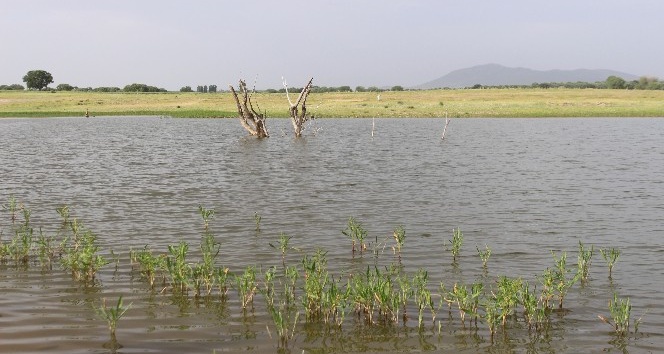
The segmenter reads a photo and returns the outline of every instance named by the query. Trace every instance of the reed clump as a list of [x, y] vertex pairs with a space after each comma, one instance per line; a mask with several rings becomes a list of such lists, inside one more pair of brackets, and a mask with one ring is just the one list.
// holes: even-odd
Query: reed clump
[[[578, 305], [567, 301], [567, 294], [584, 276], [588, 279], [593, 247], [589, 249], [580, 242], [576, 271], [567, 263], [567, 252], [552, 252], [553, 264], [530, 281], [524, 277], [488, 273], [486, 263], [492, 251], [487, 244], [483, 250], [476, 246], [484, 275], [472, 283], [455, 278], [458, 274], [442, 273], [443, 281], [431, 282], [433, 271], [422, 268], [414, 270], [400, 257], [389, 257], [381, 262], [378, 252], [375, 258], [352, 258], [352, 267], [339, 270], [328, 265], [328, 252], [318, 248], [311, 253], [292, 246], [298, 240], [281, 232], [277, 243], [270, 244], [275, 250], [275, 263], [266, 265], [260, 264], [237, 265], [235, 272], [222, 265], [223, 248], [210, 231], [211, 209], [199, 207], [204, 223], [198, 248], [182, 240], [160, 251], [147, 246], [130, 252], [131, 264], [155, 297], [169, 292], [186, 302], [192, 297], [225, 303], [230, 298], [241, 308], [242, 316], [254, 316], [254, 307], [261, 305], [257, 298], [264, 298], [265, 311], [278, 338], [278, 348], [287, 349], [307, 327], [323, 328], [327, 333], [340, 334], [349, 328], [348, 321], [354, 326], [393, 328], [401, 322], [404, 327], [412, 327], [422, 334], [437, 330], [440, 335], [445, 322], [453, 331], [485, 329], [492, 341], [500, 329], [506, 337], [522, 328], [537, 338], [546, 335], [552, 323]], [[97, 236], [72, 215], [67, 207], [57, 208], [63, 224], [55, 237], [32, 231], [31, 216], [26, 207], [14, 199], [2, 207], [6, 211], [5, 222], [10, 222], [11, 240], [0, 239], [0, 259], [3, 264], [29, 265], [33, 263], [48, 264], [57, 259], [64, 270], [86, 284], [96, 284], [96, 274], [107, 262], [99, 245]], [[632, 305], [629, 298], [621, 298], [616, 293], [608, 302], [609, 317], [598, 317], [610, 324], [617, 335], [624, 337], [636, 334], [640, 320], [634, 321], [631, 316]], [[352, 240], [354, 253], [365, 249], [366, 229], [352, 216], [342, 233]], [[97, 311], [100, 316], [108, 321], [112, 337], [117, 322], [131, 306], [124, 306], [120, 297], [114, 307], [103, 304]], [[456, 265], [464, 238], [460, 228], [455, 228], [449, 244]], [[400, 225], [393, 230], [394, 254], [400, 254], [405, 243], [405, 228]], [[621, 253], [616, 248], [599, 251], [607, 261], [615, 262]], [[298, 262], [292, 262], [290, 251], [303, 253]]]

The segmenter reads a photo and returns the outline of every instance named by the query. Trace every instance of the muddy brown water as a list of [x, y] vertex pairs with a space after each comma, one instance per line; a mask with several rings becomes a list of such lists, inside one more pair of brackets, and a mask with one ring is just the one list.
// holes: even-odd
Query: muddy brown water
[[[75, 216], [98, 235], [104, 254], [111, 259], [111, 250], [120, 258], [101, 269], [96, 286], [83, 286], [56, 265], [50, 272], [38, 266], [18, 267], [11, 262], [0, 264], [0, 352], [22, 353], [37, 352], [90, 353], [277, 352], [274, 324], [258, 294], [254, 310], [243, 314], [235, 291], [230, 289], [228, 299], [183, 297], [151, 290], [129, 264], [129, 251], [147, 245], [160, 253], [183, 239], [196, 249], [203, 229], [197, 206], [216, 209], [209, 227], [222, 246], [219, 261], [237, 273], [251, 264], [264, 268], [282, 263], [280, 253], [270, 246], [283, 233], [293, 236], [287, 262], [294, 265], [319, 247], [327, 252], [329, 270], [340, 273], [358, 271], [379, 262], [393, 262], [391, 231], [401, 223], [408, 232], [401, 261], [408, 273], [427, 268], [433, 292], [439, 283], [483, 281], [490, 287], [499, 275], [518, 276], [537, 284], [536, 276], [553, 264], [552, 252], [568, 251], [568, 263], [575, 265], [579, 241], [597, 248], [618, 247], [622, 252], [609, 281], [607, 267], [598, 252], [593, 256], [589, 283], [572, 287], [565, 301], [567, 311], [553, 315], [551, 328], [542, 336], [529, 334], [521, 318], [491, 341], [486, 325], [462, 327], [456, 314], [441, 310], [437, 317], [441, 324], [418, 330], [416, 318], [404, 324], [368, 326], [349, 315], [340, 332], [301, 319], [287, 350], [294, 353], [438, 351], [442, 352], [659, 352], [664, 346], [664, 119], [452, 119], [442, 142], [443, 119], [378, 119], [373, 139], [371, 119], [326, 119], [316, 121], [302, 139], [293, 139], [288, 120], [270, 119], [271, 139], [249, 139], [235, 119], [175, 119], [156, 117], [94, 118], [0, 119], [0, 202], [4, 205], [12, 194], [32, 210], [32, 224], [53, 235], [60, 226], [56, 208], [67, 204]], [[617, 338], [597, 316], [609, 316], [607, 304], [614, 291], [631, 299], [633, 319], [642, 318], [638, 334]], [[119, 350], [109, 349], [109, 330], [93, 311], [103, 298], [116, 299], [121, 295], [132, 307], [118, 325]], [[379, 261], [368, 255], [352, 257], [349, 240], [341, 234], [349, 216], [357, 217], [369, 231], [370, 248], [378, 243]], [[457, 266], [445, 246], [455, 227], [463, 229], [465, 240]], [[486, 244], [493, 250], [486, 275], [475, 248]], [[0, 222], [3, 243], [12, 237], [8, 212], [1, 211]], [[254, 213], [261, 215], [260, 233], [255, 230]]]

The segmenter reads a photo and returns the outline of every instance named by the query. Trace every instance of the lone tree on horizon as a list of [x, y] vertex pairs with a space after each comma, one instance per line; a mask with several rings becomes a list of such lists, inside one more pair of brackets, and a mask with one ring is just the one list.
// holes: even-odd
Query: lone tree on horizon
[[23, 81], [26, 83], [27, 89], [36, 89], [40, 91], [45, 88], [50, 84], [53, 83], [53, 79], [52, 75], [48, 72], [43, 70], [31, 70], [23, 77]]

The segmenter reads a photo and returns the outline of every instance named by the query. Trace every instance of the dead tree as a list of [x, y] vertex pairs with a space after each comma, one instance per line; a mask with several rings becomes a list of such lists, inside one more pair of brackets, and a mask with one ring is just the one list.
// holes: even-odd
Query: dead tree
[[266, 125], [266, 116], [254, 110], [250, 95], [247, 89], [245, 81], [241, 80], [239, 82], [239, 90], [242, 96], [242, 100], [239, 98], [237, 93], [232, 85], [228, 85], [234, 97], [237, 107], [240, 120], [242, 125], [250, 134], [259, 138], [269, 137]]
[[[296, 137], [301, 137], [302, 133], [304, 129], [304, 125], [311, 117], [306, 115], [306, 101], [311, 89], [312, 85], [313, 78], [311, 78], [307, 84], [302, 90], [295, 103], [291, 102], [288, 92], [288, 88], [286, 83], [284, 80], [284, 85], [286, 89], [287, 98], [289, 102], [290, 106], [289, 111], [294, 131]], [[301, 104], [301, 110], [299, 107]]]

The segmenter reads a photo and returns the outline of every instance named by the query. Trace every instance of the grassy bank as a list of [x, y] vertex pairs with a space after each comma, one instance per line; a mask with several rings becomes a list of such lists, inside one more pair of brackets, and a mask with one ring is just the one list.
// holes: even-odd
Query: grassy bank
[[[664, 91], [573, 89], [484, 89], [480, 90], [440, 90], [385, 92], [314, 93], [309, 96], [308, 111], [318, 117], [443, 117], [447, 115], [453, 117], [664, 117]], [[203, 94], [199, 93], [124, 93], [0, 91], [0, 117], [26, 117], [83, 116], [88, 109], [91, 116], [114, 115], [163, 115], [177, 117], [237, 117], [236, 106], [230, 93]], [[267, 112], [268, 117], [288, 117], [288, 103], [284, 93], [255, 93], [253, 100], [260, 110]]]

